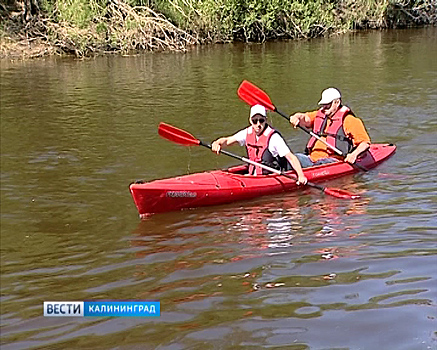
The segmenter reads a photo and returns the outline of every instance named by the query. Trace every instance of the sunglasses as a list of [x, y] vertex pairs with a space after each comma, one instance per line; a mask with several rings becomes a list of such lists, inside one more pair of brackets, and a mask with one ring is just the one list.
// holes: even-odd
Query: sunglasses
[[254, 125], [255, 125], [259, 122], [261, 124], [262, 124], [267, 120], [264, 118], [252, 118], [251, 120]]
[[325, 109], [330, 109], [333, 103], [334, 102], [331, 102], [327, 104], [323, 104], [322, 107], [321, 105], [322, 109], [327, 110]]

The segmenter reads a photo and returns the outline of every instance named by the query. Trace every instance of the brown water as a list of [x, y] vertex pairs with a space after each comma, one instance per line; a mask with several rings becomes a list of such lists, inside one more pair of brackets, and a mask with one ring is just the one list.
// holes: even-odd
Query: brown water
[[[437, 27], [425, 29], [362, 33], [306, 42], [269, 43], [264, 45], [224, 45], [199, 48], [187, 54], [149, 54], [132, 57], [103, 57], [89, 60], [47, 59], [23, 62], [1, 62], [1, 349], [252, 349], [257, 348], [312, 349], [437, 349], [437, 186], [436, 181], [437, 91]], [[184, 148], [157, 137], [157, 124], [164, 120], [208, 142], [246, 126], [249, 108], [236, 96], [237, 87], [244, 78], [266, 90], [278, 108], [289, 113], [315, 108], [322, 89], [334, 85], [342, 90], [345, 102], [363, 119], [374, 142], [394, 142], [398, 147], [396, 155], [370, 172], [330, 181], [324, 185], [363, 193], [362, 198], [354, 201], [337, 200], [310, 189], [284, 195], [221, 206], [157, 215], [141, 222], [127, 187], [135, 179], [149, 180], [232, 165], [236, 160], [214, 155], [204, 148]], [[42, 301], [55, 300], [161, 300], [161, 318], [43, 318]], [[303, 149], [307, 136], [289, 127], [284, 119], [272, 114], [272, 121], [296, 152]], [[230, 151], [244, 153], [238, 146]]]

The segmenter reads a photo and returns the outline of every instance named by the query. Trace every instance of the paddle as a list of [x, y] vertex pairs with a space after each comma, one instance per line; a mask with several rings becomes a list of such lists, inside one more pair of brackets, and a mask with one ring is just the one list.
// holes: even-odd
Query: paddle
[[[186, 146], [199, 145], [211, 149], [211, 145], [207, 144], [196, 138], [192, 135], [185, 131], [168, 124], [161, 122], [159, 125], [158, 132], [161, 137], [176, 143]], [[318, 189], [327, 194], [337, 198], [348, 199], [355, 199], [360, 197], [360, 196], [344, 190], [324, 187], [307, 181], [308, 186]], [[270, 167], [260, 163], [258, 163], [244, 157], [239, 156], [224, 150], [220, 150], [221, 153], [239, 160], [262, 168], [273, 173], [295, 180], [297, 180], [296, 176], [289, 175]]]
[[[244, 80], [240, 85], [237, 91], [238, 96], [247, 103], [252, 106], [256, 104], [262, 105], [267, 109], [271, 110], [277, 113], [289, 121], [289, 117], [284, 113], [278, 110], [273, 104], [271, 100], [267, 94], [262, 90], [253, 84], [246, 80]], [[296, 125], [302, 130], [323, 143], [332, 150], [344, 158], [346, 155], [342, 151], [335, 147], [329, 144], [323, 139], [316, 134], [300, 125]], [[358, 168], [363, 171], [367, 171], [367, 169], [360, 165], [355, 163], [350, 165], [352, 165]]]

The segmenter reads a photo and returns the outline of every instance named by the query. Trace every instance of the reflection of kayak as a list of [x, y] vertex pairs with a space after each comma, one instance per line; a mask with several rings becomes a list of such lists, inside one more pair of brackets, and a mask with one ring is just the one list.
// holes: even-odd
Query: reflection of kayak
[[[251, 199], [265, 195], [269, 195], [294, 190], [298, 188], [294, 180], [275, 174], [259, 176], [248, 176], [243, 174], [247, 169], [247, 165], [242, 165], [223, 170], [217, 170], [152, 181], [146, 183], [138, 182], [130, 184], [130, 191], [141, 218], [151, 214], [205, 206], [218, 205], [243, 200]], [[337, 162], [303, 169], [308, 181], [319, 182], [357, 172], [357, 168], [343, 162]], [[395, 152], [397, 146], [390, 144], [373, 144], [370, 148], [357, 162], [366, 169], [372, 168], [388, 158]], [[295, 174], [291, 170], [289, 174]]]

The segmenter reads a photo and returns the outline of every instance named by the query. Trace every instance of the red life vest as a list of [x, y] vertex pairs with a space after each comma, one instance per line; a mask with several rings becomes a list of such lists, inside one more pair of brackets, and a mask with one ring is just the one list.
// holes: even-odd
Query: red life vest
[[[269, 142], [272, 135], [278, 131], [275, 130], [268, 125], [263, 132], [259, 137], [257, 141], [256, 137], [256, 133], [254, 132], [252, 127], [247, 128], [246, 145], [247, 153], [249, 159], [253, 161], [262, 163], [275, 168], [280, 168], [283, 161], [279, 159], [274, 157], [268, 149]], [[249, 175], [257, 174], [256, 175], [268, 174], [269, 172], [265, 171], [260, 167], [249, 164]], [[284, 158], [286, 163], [288, 163], [286, 159]]]
[[[324, 113], [320, 109], [317, 113], [314, 122], [313, 128], [313, 132], [319, 136], [326, 136], [326, 142], [340, 150], [345, 154], [349, 153], [353, 147], [352, 140], [346, 136], [343, 126], [344, 118], [349, 114], [354, 115], [352, 111], [346, 106], [342, 106], [334, 115], [331, 119], [331, 123], [327, 122], [328, 126], [325, 130], [321, 130], [324, 121], [326, 117]], [[307, 144], [306, 149], [307, 154], [309, 154], [315, 144], [317, 140], [315, 137], [311, 136]], [[334, 154], [335, 152], [328, 148], [327, 149], [328, 154]]]

